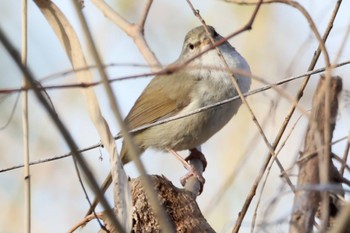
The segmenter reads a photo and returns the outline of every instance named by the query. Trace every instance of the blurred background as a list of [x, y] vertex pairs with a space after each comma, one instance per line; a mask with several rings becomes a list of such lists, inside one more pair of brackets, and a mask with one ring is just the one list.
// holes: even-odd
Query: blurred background
[[[230, 232], [266, 156], [268, 151], [246, 107], [242, 106], [239, 112], [228, 125], [201, 147], [209, 163], [204, 175], [206, 181], [203, 194], [196, 199], [202, 211], [211, 226], [218, 232]], [[251, 30], [234, 37], [230, 42], [246, 59], [250, 65], [253, 74], [271, 83], [306, 72], [318, 44], [307, 22], [300, 12], [289, 6], [281, 4], [262, 5]], [[72, 157], [31, 166], [32, 192], [32, 232], [65, 232], [83, 218], [89, 206], [76, 176]], [[72, 69], [69, 61], [57, 38], [44, 17], [33, 1], [28, 1], [28, 65], [42, 85], [57, 85], [75, 83], [75, 75], [61, 73]], [[145, 36], [151, 48], [164, 66], [176, 60], [180, 53], [185, 34], [200, 23], [185, 1], [162, 0], [153, 2], [145, 27]], [[151, 71], [146, 67], [136, 67], [129, 64], [148, 65], [132, 41], [124, 32], [111, 22], [89, 1], [85, 1], [83, 11], [105, 64], [119, 64], [107, 69], [110, 78], [117, 78]], [[250, 232], [255, 207], [260, 199], [254, 232], [286, 232], [292, 205], [293, 194], [281, 178], [278, 167], [273, 165], [265, 187], [260, 186], [242, 226], [241, 232]], [[88, 115], [86, 105], [80, 89], [57, 89], [48, 91], [57, 112], [81, 149], [100, 142], [100, 138]], [[20, 99], [17, 94], [0, 94], [0, 169], [23, 164], [23, 147]], [[70, 152], [62, 137], [33, 94], [29, 92], [30, 145], [31, 161], [64, 154]], [[8, 233], [24, 232], [24, 190], [23, 168], [0, 173], [0, 231]], [[225, 36], [241, 28], [250, 18], [255, 6], [241, 6], [221, 1], [202, 0], [192, 2], [207, 24], [214, 26], [221, 35]], [[251, 96], [247, 99], [271, 143], [274, 139], [291, 106], [291, 102], [273, 90], [269, 90]], [[302, 149], [308, 119], [299, 111], [295, 111], [283, 140], [291, 133], [279, 156], [284, 167], [290, 172], [292, 181], [296, 181], [297, 168], [295, 161]], [[344, 48], [339, 48], [350, 25], [350, 2], [344, 0], [326, 45], [332, 62], [350, 61], [350, 47], [348, 39]], [[149, 174], [163, 174], [177, 186], [181, 187], [179, 180], [187, 171], [171, 154], [149, 150], [141, 157]], [[0, 27], [20, 51], [21, 45], [21, 1], [0, 1]], [[112, 83], [122, 114], [126, 115], [151, 78], [140, 78]], [[334, 140], [348, 135], [349, 128], [349, 100], [345, 97], [349, 86], [350, 65], [334, 70], [333, 74], [342, 76], [345, 93], [341, 100]], [[22, 76], [1, 43], [0, 48], [0, 89], [20, 88], [22, 84]], [[336, 1], [300, 1], [312, 17], [322, 35], [327, 25]], [[98, 180], [101, 184], [109, 171], [109, 159], [103, 147], [83, 153]], [[129, 22], [135, 22], [139, 20], [145, 1], [111, 1], [106, 1]], [[76, 29], [89, 64], [93, 64], [71, 1], [54, 1]], [[120, 131], [111, 111], [103, 87], [99, 85], [96, 90], [103, 113], [115, 135]], [[303, 109], [310, 110], [312, 95], [320, 75], [314, 75], [308, 85], [301, 102]], [[286, 94], [294, 98], [301, 84], [302, 79], [281, 86]], [[128, 175], [133, 178], [139, 175], [132, 163], [124, 166]], [[96, 232], [99, 226], [94, 221], [78, 232]], [[333, 146], [333, 152], [342, 156], [346, 142], [344, 141]], [[252, 90], [265, 85], [253, 79]], [[322, 55], [316, 67], [324, 67]], [[111, 201], [112, 195], [110, 190], [107, 194]]]

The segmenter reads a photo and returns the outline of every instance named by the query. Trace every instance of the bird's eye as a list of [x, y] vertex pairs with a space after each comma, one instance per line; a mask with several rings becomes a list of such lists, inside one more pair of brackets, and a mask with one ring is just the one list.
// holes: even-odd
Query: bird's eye
[[194, 49], [194, 45], [191, 43], [189, 43], [188, 46], [190, 50], [193, 50]]

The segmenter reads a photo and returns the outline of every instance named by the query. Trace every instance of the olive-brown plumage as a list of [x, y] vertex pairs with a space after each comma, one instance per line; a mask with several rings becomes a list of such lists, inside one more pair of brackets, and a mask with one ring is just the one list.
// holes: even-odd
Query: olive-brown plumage
[[[235, 89], [231, 79], [231, 73], [227, 72], [224, 64], [218, 55], [217, 50], [213, 49], [195, 59], [186, 66], [178, 71], [169, 75], [158, 75], [153, 79], [141, 94], [125, 119], [125, 121], [131, 129], [163, 119], [192, 111], [201, 107], [227, 99], [237, 95], [237, 91]], [[135, 143], [139, 146], [141, 152], [150, 147], [161, 150], [171, 149], [175, 151], [189, 149], [197, 147], [206, 141], [224, 126], [238, 110], [241, 103], [240, 99], [185, 118], [149, 128], [134, 134]], [[208, 26], [209, 36], [204, 27], [200, 26], [190, 31], [186, 36], [181, 55], [174, 63], [178, 65], [201, 52], [211, 46], [210, 36], [215, 42], [223, 38], [212, 27]], [[249, 72], [249, 66], [242, 56], [227, 42], [218, 47], [230, 68], [243, 70]], [[251, 83], [250, 78], [239, 75], [234, 75], [239, 84], [242, 92], [248, 91]], [[129, 162], [126, 146], [122, 146], [121, 155], [123, 163]]]
[[[212, 49], [195, 59], [178, 71], [169, 75], [158, 75], [149, 83], [135, 103], [125, 119], [125, 123], [132, 129], [170, 117], [184, 114], [205, 106], [236, 96], [237, 92], [232, 82], [232, 74], [226, 68], [216, 49]], [[142, 152], [150, 147], [161, 150], [171, 150], [176, 151], [196, 148], [206, 141], [222, 128], [238, 110], [241, 104], [239, 99], [208, 110], [177, 120], [158, 125], [133, 134], [135, 142]], [[211, 46], [211, 37], [215, 42], [223, 39], [212, 26], [208, 26], [209, 35], [202, 25], [193, 29], [186, 35], [182, 51], [179, 58], [172, 65], [180, 65], [185, 61], [197, 55]], [[249, 73], [249, 66], [243, 57], [227, 41], [218, 47], [230, 69], [239, 69]], [[242, 92], [248, 92], [251, 82], [250, 78], [235, 73], [235, 77]], [[121, 159], [124, 164], [130, 161], [126, 147], [124, 144], [121, 151]], [[106, 190], [111, 182], [111, 176], [109, 175], [102, 186], [102, 190]], [[91, 208], [96, 207], [96, 200]]]

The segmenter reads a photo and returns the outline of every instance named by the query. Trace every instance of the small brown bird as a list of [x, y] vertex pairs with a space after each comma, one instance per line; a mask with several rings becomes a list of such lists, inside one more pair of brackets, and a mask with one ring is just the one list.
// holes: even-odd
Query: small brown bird
[[[132, 129], [166, 118], [185, 114], [202, 107], [237, 96], [237, 92], [232, 82], [232, 75], [226, 68], [216, 49], [214, 48], [195, 59], [181, 69], [169, 75], [158, 75], [149, 83], [136, 102], [125, 119], [126, 124]], [[178, 151], [196, 148], [205, 142], [223, 127], [233, 116], [238, 110], [241, 104], [241, 100], [236, 100], [184, 118], [142, 130], [132, 135], [136, 144], [142, 152], [151, 147], [159, 150]], [[172, 65], [179, 65], [212, 46], [211, 37], [215, 42], [223, 39], [212, 26], [207, 26], [208, 34], [202, 25], [189, 31], [186, 36], [180, 57]], [[219, 48], [226, 62], [231, 69], [242, 70], [249, 73], [250, 69], [248, 64], [245, 60], [228, 42], [224, 42]], [[249, 90], [251, 82], [250, 78], [235, 73], [236, 79], [243, 93]], [[126, 146], [122, 146], [121, 159], [124, 164], [130, 161]], [[112, 180], [109, 176], [108, 186]]]
[[[225, 67], [216, 50], [212, 49], [193, 61], [187, 66], [180, 70], [170, 75], [158, 75], [153, 79], [141, 94], [125, 119], [125, 121], [130, 129], [132, 129], [170, 117], [184, 114], [205, 106], [236, 96], [237, 92], [233, 86], [230, 73], [225, 70]], [[133, 134], [135, 142], [139, 147], [142, 152], [150, 147], [161, 150], [172, 150], [177, 151], [195, 148], [202, 144], [206, 141], [224, 126], [238, 110], [241, 101], [237, 100], [194, 115], [149, 128], [137, 133]], [[211, 46], [211, 36], [216, 42], [223, 38], [217, 33], [213, 27], [208, 26], [209, 36], [202, 25], [190, 31], [186, 36], [181, 54], [179, 58], [174, 64], [181, 64]], [[249, 72], [249, 66], [243, 57], [226, 41], [219, 48], [230, 68], [243, 70]], [[246, 92], [249, 90], [251, 79], [240, 75], [235, 75], [242, 92]], [[123, 146], [121, 152], [121, 159], [124, 164], [130, 161], [126, 147]], [[215, 67], [215, 69], [205, 68], [207, 67]]]

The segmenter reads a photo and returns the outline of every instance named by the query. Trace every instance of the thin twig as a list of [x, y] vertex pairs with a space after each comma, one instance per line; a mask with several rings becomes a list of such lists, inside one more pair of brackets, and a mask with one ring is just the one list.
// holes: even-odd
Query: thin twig
[[148, 63], [152, 65], [151, 69], [156, 72], [161, 66], [159, 61], [150, 48], [144, 36], [144, 26], [147, 16], [149, 12], [149, 9], [153, 1], [147, 1], [144, 10], [139, 24], [134, 24], [130, 23], [125, 19], [117, 12], [112, 9], [109, 5], [102, 0], [91, 0], [95, 5], [104, 15], [121, 29], [129, 36], [134, 40], [135, 44]]
[[[29, 163], [30, 166], [50, 162], [61, 159], [66, 158], [72, 156], [72, 152], [70, 152], [65, 154], [54, 156], [48, 157], [33, 161]], [[102, 146], [102, 144], [101, 143], [97, 143], [99, 144], [92, 145], [88, 147], [81, 149], [77, 150], [77, 152], [81, 153], [97, 148]], [[24, 167], [23, 163], [19, 165], [17, 165], [6, 168], [0, 170], [0, 173], [18, 169]]]
[[[350, 27], [347, 27], [343, 40], [339, 47], [337, 54], [333, 62], [333, 64], [337, 64], [336, 63], [340, 58], [343, 52], [349, 37], [350, 33]], [[343, 160], [340, 167], [339, 172], [341, 176], [343, 176], [347, 160], [350, 148], [350, 133], [349, 135], [348, 140], [344, 150], [343, 156]]]
[[[218, 106], [238, 99], [240, 97], [236, 96], [229, 99], [210, 105], [200, 108], [186, 114], [175, 117], [169, 118], [150, 124], [144, 125], [134, 129], [130, 130], [129, 133], [135, 133], [154, 126], [183, 118]], [[314, 71], [310, 71], [300, 75], [294, 76], [266, 86], [256, 89], [244, 94], [245, 97], [259, 93], [270, 89], [276, 86], [282, 85], [291, 81], [295, 80], [318, 73], [323, 72], [325, 68], [321, 68]], [[37, 160], [30, 163], [30, 165], [34, 165], [47, 162], [53, 161], [59, 159], [68, 157], [72, 155], [70, 152], [65, 154], [51, 157]], [[101, 142], [78, 150], [78, 152], [83, 152], [91, 150], [102, 146]], [[0, 168], [0, 173], [5, 172], [23, 167], [23, 165], [17, 165], [1, 169]], [[340, 66], [350, 64], [350, 61], [342, 63], [338, 65]], [[114, 137], [116, 140], [121, 138], [121, 134]]]
[[[234, 74], [232, 73], [231, 79], [233, 83], [235, 88], [237, 91], [240, 98], [247, 108], [251, 116], [253, 121], [257, 127], [260, 134], [273, 157], [280, 169], [282, 174], [285, 174], [284, 169], [282, 165], [276, 156], [276, 155], [262, 128], [255, 115], [252, 109], [245, 98], [241, 91], [237, 81], [234, 77]], [[262, 0], [257, 4], [257, 5], [248, 23], [243, 28], [251, 29], [254, 21], [257, 15], [259, 9], [262, 2]], [[189, 0], [187, 0], [195, 14], [201, 21], [206, 28], [206, 26], [204, 21], [197, 10], [196, 12]], [[217, 52], [222, 55], [220, 56], [227, 70], [228, 68], [229, 70], [227, 62], [225, 61], [223, 56], [217, 46], [216, 48]], [[291, 188], [293, 191], [294, 187], [288, 176], [284, 176], [285, 179], [288, 184]], [[211, 39], [213, 44], [215, 43], [212, 37]], [[206, 30], [208, 30], [207, 27]], [[208, 31], [207, 32], [209, 35]]]
[[98, 213], [95, 215], [96, 214], [92, 214], [88, 216], [87, 216], [79, 222], [77, 223], [66, 232], [68, 233], [72, 233], [78, 229], [79, 228], [86, 225], [89, 222], [97, 217], [100, 218], [102, 215], [102, 213]]
[[[335, 154], [333, 152], [332, 157], [338, 161], [339, 162], [343, 164], [344, 164], [345, 169], [349, 172], [350, 172], [350, 166], [345, 163], [347, 162], [344, 162], [342, 158], [341, 158]], [[349, 140], [348, 137], [345, 137], [344, 140], [347, 139], [345, 140]], [[343, 174], [340, 175], [343, 176]]]
[[[24, 207], [25, 212], [24, 216], [25, 216], [24, 232], [31, 233], [31, 183], [30, 168], [29, 164], [30, 160], [29, 141], [29, 136], [28, 101], [28, 92], [24, 91], [22, 94], [22, 128], [23, 132], [24, 164], [24, 189], [25, 209]], [[21, 61], [23, 66], [27, 66], [27, 55], [28, 49], [27, 45], [28, 37], [27, 28], [28, 20], [27, 22], [28, 13], [27, 0], [22, 0], [22, 34], [21, 40], [22, 42]], [[25, 76], [23, 79], [23, 87], [26, 88], [29, 84]]]
[[[234, 232], [238, 232], [239, 229], [244, 217], [253, 198], [255, 196], [256, 190], [265, 171], [272, 157], [273, 156], [269, 153], [264, 162], [262, 167], [251, 188], [249, 195], [248, 195], [237, 220]], [[304, 81], [299, 90], [296, 96], [295, 102], [293, 104], [289, 112], [285, 118], [286, 119], [283, 123], [272, 145], [273, 148], [276, 148], [279, 143], [296, 108], [297, 104], [303, 95], [304, 90], [311, 76], [307, 76]], [[324, 44], [327, 39], [330, 32], [338, 11], [340, 7], [340, 2], [338, 1], [336, 5], [324, 35], [321, 42], [318, 47], [310, 64], [308, 70], [312, 70], [314, 68], [317, 61], [320, 55], [324, 48]], [[269, 3], [279, 2], [281, 1], [269, 1]], [[240, 3], [242, 2], [233, 1], [236, 3]], [[287, 4], [289, 2], [281, 2]], [[303, 14], [307, 11], [302, 11]], [[317, 31], [313, 33], [318, 34]], [[251, 4], [257, 4], [256, 2]], [[247, 4], [246, 2], [242, 4]], [[309, 21], [311, 19], [309, 16]]]
[[[234, 163], [233, 162], [234, 167], [227, 169], [233, 172], [226, 176], [223, 184], [217, 190], [213, 196], [210, 200], [209, 204], [205, 207], [203, 212], [205, 216], [209, 216], [215, 209], [217, 207], [219, 207], [219, 203], [223, 200], [222, 196], [226, 193], [233, 183], [237, 176], [244, 167], [249, 158], [250, 153], [253, 148], [254, 150], [254, 147], [247, 146], [249, 147], [245, 147], [245, 151], [240, 155], [239, 156], [240, 160]], [[247, 145], [251, 145], [255, 143], [260, 136], [259, 132], [256, 132], [252, 138], [247, 142]], [[268, 123], [269, 117], [271, 115], [266, 115], [262, 121], [262, 125], [264, 126]], [[237, 156], [239, 155], [234, 155]]]
[[[10, 113], [8, 117], [6, 122], [2, 125], [0, 127], [0, 131], [6, 129], [12, 121], [18, 104], [21, 91], [20, 93], [19, 91], [16, 95], [14, 104], [13, 105]], [[8, 97], [10, 96], [8, 95], [0, 99], [3, 100]], [[21, 87], [24, 89], [27, 89], [27, 87], [23, 87], [23, 86]], [[24, 90], [22, 90], [24, 91], [26, 90]]]
[[[273, 163], [270, 163], [266, 170], [266, 174], [262, 184], [261, 187], [259, 194], [259, 197], [257, 201], [256, 206], [254, 210], [254, 213], [251, 226], [251, 233], [253, 232], [257, 216], [258, 208], [260, 204], [262, 197], [263, 192], [265, 188], [267, 181], [273, 165]], [[297, 125], [297, 124], [302, 117], [304, 115], [300, 115], [293, 125], [291, 129], [289, 131], [286, 138], [282, 143], [279, 149], [277, 150], [276, 155], [278, 155], [281, 151], [291, 135]], [[281, 175], [283, 177], [286, 175], [288, 175], [285, 169]], [[292, 190], [292, 192], [295, 193], [295, 189]]]
[[[253, 121], [257, 127], [260, 134], [273, 157], [280, 169], [282, 174], [286, 174], [282, 165], [278, 159], [273, 149], [264, 132], [253, 111], [241, 91], [237, 81], [234, 76], [234, 74], [232, 74], [231, 79], [234, 86], [240, 98], [244, 104], [247, 108], [251, 116]], [[242, 28], [242, 33], [243, 31], [244, 30], [248, 30], [252, 28], [252, 25], [256, 17], [262, 2], [262, 0], [261, 0], [257, 5], [248, 23]], [[194, 13], [200, 20], [204, 27], [206, 28], [207, 34], [209, 34], [207, 27], [204, 20], [203, 20], [198, 11], [195, 10], [190, 0], [187, 0], [190, 6]], [[294, 191], [294, 186], [287, 175], [284, 176], [284, 177], [286, 181], [292, 190]], [[217, 52], [222, 55], [220, 57], [226, 67], [226, 69], [228, 69], [228, 65], [218, 47], [216, 47]], [[215, 41], [211, 37], [212, 44], [215, 44]], [[235, 231], [234, 229], [233, 232]]]
[[[90, 47], [90, 49], [94, 57], [97, 64], [98, 70], [105, 88], [115, 119], [116, 118], [117, 122], [121, 128], [121, 132], [124, 137], [124, 142], [128, 149], [128, 154], [134, 162], [138, 170], [141, 174], [145, 189], [147, 193], [151, 206], [155, 213], [158, 218], [160, 227], [163, 232], [173, 232], [173, 228], [170, 224], [168, 220], [168, 216], [163, 207], [160, 205], [159, 200], [153, 188], [152, 183], [150, 179], [146, 174], [146, 170], [139, 157], [140, 151], [133, 140], [128, 132], [129, 131], [120, 113], [118, 104], [116, 100], [112, 89], [109, 83], [107, 75], [103, 68], [103, 63], [98, 53], [94, 43], [92, 37], [90, 30], [88, 27], [86, 20], [79, 8], [77, 3], [75, 3], [76, 12], [77, 12], [84, 30], [85, 36], [87, 37]], [[120, 158], [119, 157], [111, 159], [118, 162], [118, 167], [122, 168]], [[136, 30], [138, 35], [143, 33], [143, 28], [140, 30]], [[149, 1], [146, 8], [150, 9], [149, 8], [152, 2], [153, 1]], [[115, 200], [115, 204], [116, 203], [120, 202]], [[129, 216], [131, 219], [131, 212]], [[112, 156], [111, 152], [109, 156]], [[135, 41], [136, 45], [138, 43]], [[114, 181], [114, 175], [113, 178]]]
[[[312, 105], [313, 106], [307, 132], [305, 138], [304, 152], [301, 156], [302, 159], [305, 153], [311, 154], [315, 150], [319, 150], [319, 153], [314, 153], [315, 155], [299, 164], [298, 187], [300, 191], [295, 194], [292, 215], [291, 217], [290, 232], [310, 232], [313, 228], [315, 215], [320, 203], [321, 221], [320, 228], [319, 230], [323, 232], [327, 229], [329, 213], [322, 213], [322, 211], [329, 211], [329, 206], [325, 208], [322, 203], [326, 202], [329, 205], [329, 199], [328, 195], [329, 189], [323, 189], [320, 196], [320, 192], [307, 192], [302, 189], [305, 186], [318, 184], [321, 187], [325, 187], [329, 186], [328, 177], [326, 183], [323, 175], [321, 175], [324, 164], [324, 159], [330, 160], [325, 164], [330, 164], [331, 160], [325, 156], [326, 152], [330, 147], [332, 138], [332, 134], [335, 127], [335, 119], [337, 114], [338, 106], [337, 98], [342, 88], [342, 83], [339, 77], [333, 78], [330, 86], [331, 90], [330, 95], [332, 105], [330, 111], [332, 115], [328, 117], [334, 121], [328, 122], [330, 133], [329, 138], [325, 138], [326, 130], [325, 121], [326, 115], [324, 114], [327, 101], [324, 90], [328, 88], [328, 84], [327, 79], [323, 77], [319, 82], [314, 95]], [[321, 195], [326, 196], [323, 194], [327, 194], [327, 201], [324, 198], [320, 199]], [[329, 140], [328, 144], [323, 140]], [[318, 148], [322, 145], [322, 149]]]
[[[324, 72], [326, 69], [325, 67], [314, 70], [311, 70], [301, 74], [280, 80], [279, 82], [269, 84], [269, 82], [262, 78], [255, 75], [249, 75], [245, 72], [243, 72], [237, 69], [230, 69], [229, 71], [236, 74], [247, 75], [251, 78], [260, 82], [267, 85], [263, 87], [255, 90], [253, 94], [267, 90], [283, 84], [285, 84], [291, 81], [297, 80], [304, 77], [310, 76]], [[87, 88], [97, 86], [103, 83], [100, 81], [93, 82], [88, 82], [72, 84], [52, 85], [39, 86], [38, 88], [41, 90], [53, 90], [57, 89], [80, 88]], [[114, 78], [109, 79], [109, 83], [113, 83], [113, 82], [126, 80], [139, 78], [143, 78], [158, 75], [167, 75], [172, 73], [173, 71], [166, 68], [156, 72], [152, 72], [125, 76]], [[22, 87], [20, 88], [0, 89], [0, 94], [10, 94], [18, 92], [21, 92], [25, 90], [30, 90], [33, 88], [29, 87], [26, 88]], [[350, 64], [350, 61], [347, 61], [336, 64], [333, 68], [338, 68]], [[217, 69], [217, 67], [205, 66], [204, 69]], [[82, 68], [77, 70], [77, 72], [92, 68], [90, 67], [87, 68]], [[65, 72], [61, 74], [63, 75], [67, 74], [71, 72], [75, 72], [75, 70], [72, 71]], [[290, 97], [284, 96], [288, 99]]]
[[[254, 123], [256, 123], [259, 129], [261, 129], [261, 130], [258, 131], [262, 131], [261, 127], [256, 118], [255, 115], [250, 107], [250, 106], [243, 95], [241, 90], [235, 77], [235, 76], [234, 72], [231, 72], [230, 78], [231, 78], [233, 86], [234, 86], [241, 100], [245, 105], [248, 109], [253, 119]], [[204, 20], [201, 16], [198, 10], [195, 9], [191, 1], [187, 0], [187, 2], [189, 5], [194, 14], [201, 22], [206, 31], [206, 32], [210, 39], [212, 44], [214, 45], [215, 43], [214, 39], [213, 39], [208, 30], [208, 28]], [[260, 4], [258, 4], [253, 13], [248, 23], [243, 27], [244, 29], [243, 31], [251, 29], [253, 23], [256, 17], [260, 7]], [[218, 47], [215, 47], [216, 50], [219, 56], [218, 57], [222, 62], [224, 65], [226, 70], [230, 70], [229, 66], [223, 55], [221, 51]], [[262, 132], [264, 140], [268, 143], [266, 144], [269, 144], [264, 134]]]
[[153, 2], [153, 0], [147, 0], [146, 4], [145, 5], [142, 13], [141, 16], [140, 22], [137, 24], [142, 28], [140, 29], [144, 30], [146, 20], [150, 10], [151, 6]]
[[[73, 28], [68, 20], [58, 7], [53, 2], [40, 0], [34, 0], [45, 17], [61, 43], [74, 69], [87, 66], [83, 51], [80, 45], [79, 39]], [[83, 92], [87, 102], [88, 111], [93, 122], [100, 135], [101, 139], [104, 143], [107, 150], [112, 157], [114, 152], [116, 152], [116, 147], [114, 144], [113, 138], [110, 132], [107, 124], [101, 113], [95, 92], [91, 89], [85, 89]], [[118, 223], [112, 211], [108, 210], [107, 214], [112, 221], [116, 228], [120, 231], [120, 227], [121, 225], [127, 229], [128, 224], [125, 224], [124, 218], [119, 218], [120, 222]], [[91, 72], [88, 71], [76, 74], [76, 76], [81, 82], [93, 80]], [[88, 198], [84, 185], [80, 178], [79, 181], [83, 189], [85, 196]], [[80, 13], [80, 5], [78, 6], [77, 2], [73, 2]], [[121, 177], [126, 177], [121, 170]], [[79, 170], [76, 169], [78, 177], [79, 177]], [[126, 185], [124, 190], [128, 190]], [[124, 208], [126, 211], [130, 208]], [[99, 198], [100, 193], [97, 194]], [[127, 178], [123, 179], [127, 181]], [[123, 203], [128, 203], [124, 201]]]
[[343, 176], [345, 169], [349, 153], [350, 147], [350, 134], [348, 134], [347, 141], [344, 151], [342, 159], [341, 164], [339, 171], [340, 175]]
[[[55, 156], [48, 157], [30, 162], [29, 164], [30, 166], [50, 162], [61, 159], [66, 158], [72, 156], [72, 153], [66, 153], [66, 154]], [[18, 165], [15, 165], [10, 167], [4, 168], [0, 170], [0, 173], [6, 172], [24, 167], [23, 163]], [[78, 152], [80, 153], [94, 149], [99, 148], [97, 147], [102, 147], [102, 145], [101, 143], [97, 143], [99, 144], [91, 145], [90, 147], [82, 148], [84, 149], [79, 149]], [[346, 136], [332, 142], [332, 145], [334, 145], [341, 142], [345, 140], [347, 140], [347, 136]], [[337, 160], [341, 162], [342, 160], [341, 158], [337, 157], [336, 158]], [[345, 165], [345, 169], [346, 167], [350, 172], [350, 170], [349, 166]], [[313, 156], [317, 151], [315, 151], [309, 156]], [[117, 136], [116, 138], [121, 138], [121, 136]], [[131, 131], [128, 133], [132, 133], [132, 131]], [[135, 131], [133, 132], [138, 132], [136, 131]]]
[[[28, 68], [22, 65], [16, 50], [0, 28], [0, 41], [16, 63], [18, 67], [27, 79], [30, 85], [32, 86], [36, 96], [45, 109], [48, 113], [52, 119], [65, 140], [71, 151], [73, 156], [77, 161], [81, 167], [85, 175], [88, 179], [92, 189], [101, 199], [102, 204], [106, 210], [111, 212], [111, 210], [108, 203], [101, 192], [100, 193], [99, 187], [91, 171], [87, 165], [84, 158], [82, 156], [78, 151], [78, 147], [67, 129], [52, 108], [39, 89], [35, 88], [37, 84], [32, 74]], [[119, 225], [120, 232], [122, 232], [122, 228], [115, 218], [111, 218], [115, 225]], [[114, 216], [112, 212], [111, 216]]]

